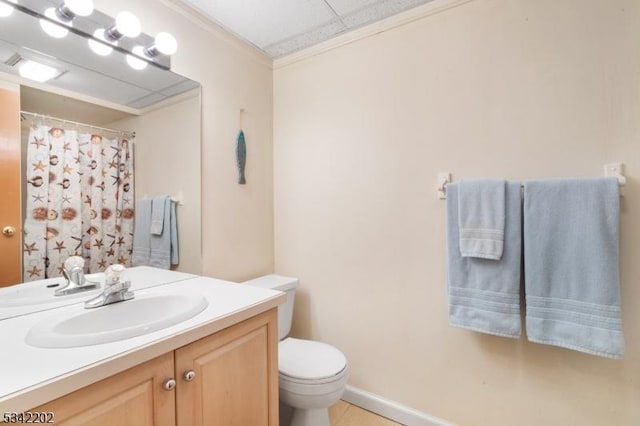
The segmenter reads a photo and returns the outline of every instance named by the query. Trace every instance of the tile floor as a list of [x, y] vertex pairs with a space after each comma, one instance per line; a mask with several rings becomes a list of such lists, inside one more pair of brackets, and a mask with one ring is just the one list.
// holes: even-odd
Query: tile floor
[[329, 413], [331, 426], [389, 426], [400, 425], [400, 424], [353, 405], [341, 400], [329, 409]]

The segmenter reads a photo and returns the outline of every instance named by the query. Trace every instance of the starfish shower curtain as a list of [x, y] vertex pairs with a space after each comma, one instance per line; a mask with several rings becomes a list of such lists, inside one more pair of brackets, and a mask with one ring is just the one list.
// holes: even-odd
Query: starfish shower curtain
[[131, 266], [134, 218], [133, 153], [133, 140], [124, 138], [108, 138], [103, 136], [41, 125], [31, 127], [28, 141], [26, 171], [27, 182], [26, 215], [24, 225], [24, 247], [23, 274], [25, 282], [40, 279], [61, 276], [64, 261], [70, 256], [75, 255], [85, 257], [85, 273], [103, 272], [110, 264], [118, 263]]

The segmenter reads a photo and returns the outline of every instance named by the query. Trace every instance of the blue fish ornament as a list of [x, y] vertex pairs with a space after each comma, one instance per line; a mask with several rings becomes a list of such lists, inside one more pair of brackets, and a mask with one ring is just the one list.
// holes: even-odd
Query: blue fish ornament
[[241, 129], [238, 134], [236, 150], [237, 164], [239, 175], [238, 184], [246, 184], [245, 173], [246, 155], [247, 157], [246, 144], [244, 134]]

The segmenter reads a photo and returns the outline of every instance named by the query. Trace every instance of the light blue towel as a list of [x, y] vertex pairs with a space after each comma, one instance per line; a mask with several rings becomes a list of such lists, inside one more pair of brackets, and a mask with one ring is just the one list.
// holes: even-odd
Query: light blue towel
[[154, 198], [152, 203], [151, 218], [151, 224], [150, 231], [152, 235], [162, 235], [165, 211], [165, 199], [169, 196], [160, 196]]
[[150, 257], [150, 231], [151, 221], [152, 199], [143, 199], [136, 201], [134, 233], [133, 242], [132, 265], [135, 266], [148, 266]]
[[527, 307], [526, 322], [527, 336], [530, 341], [559, 346], [605, 357], [622, 358], [624, 350], [620, 303], [618, 256], [619, 188], [616, 178], [592, 178], [588, 179], [561, 179], [525, 182], [524, 203], [524, 234], [526, 299]]
[[460, 252], [463, 257], [474, 257], [488, 259], [499, 260], [503, 252], [505, 217], [505, 180], [493, 179], [462, 180], [459, 185], [459, 214]]
[[176, 202], [172, 200], [170, 204], [171, 208], [170, 214], [171, 234], [171, 264], [176, 266], [179, 262], [178, 237], [177, 221]]
[[447, 184], [448, 276], [449, 308], [449, 321], [451, 325], [500, 336], [519, 338], [521, 331], [520, 300], [521, 259], [521, 185], [517, 182], [508, 182], [505, 189], [505, 233], [503, 254], [500, 260], [493, 260], [471, 257], [463, 257], [460, 251], [459, 220], [459, 184]]
[[177, 229], [175, 217], [175, 206], [172, 207], [172, 202], [169, 196], [154, 198], [153, 203], [164, 203], [163, 212], [164, 212], [163, 219], [162, 233], [159, 235], [150, 234], [150, 251], [149, 266], [165, 269], [169, 269], [172, 263], [172, 242], [175, 242], [176, 250], [175, 256], [177, 260]]

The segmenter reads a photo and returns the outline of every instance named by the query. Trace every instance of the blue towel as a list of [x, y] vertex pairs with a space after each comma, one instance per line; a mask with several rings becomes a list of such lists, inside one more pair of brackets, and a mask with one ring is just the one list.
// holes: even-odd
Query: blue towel
[[[177, 230], [175, 213], [176, 211], [169, 196], [156, 197], [152, 203], [163, 203], [163, 220], [162, 233], [159, 235], [150, 234], [150, 251], [149, 266], [165, 269], [169, 269], [175, 257], [176, 262], [178, 258], [177, 251]], [[175, 244], [175, 252], [172, 250]]]
[[177, 223], [176, 202], [171, 201], [170, 221], [171, 229], [171, 264], [176, 266], [179, 262], [178, 238]]
[[150, 231], [152, 235], [162, 235], [164, 218], [165, 200], [168, 196], [160, 196], [154, 198], [152, 202], [151, 217], [151, 222]]
[[616, 178], [592, 178], [588, 179], [561, 179], [526, 182], [524, 194], [524, 234], [526, 299], [527, 307], [526, 322], [527, 336], [530, 341], [554, 345], [611, 358], [622, 358], [624, 350], [620, 303], [618, 256], [619, 188]]
[[505, 180], [491, 179], [480, 179], [468, 181], [461, 181], [459, 185], [459, 217], [460, 251], [462, 256], [497, 260], [501, 258], [503, 252], [505, 215]]
[[459, 220], [459, 184], [447, 184], [448, 276], [449, 308], [449, 321], [451, 325], [500, 336], [519, 338], [521, 331], [520, 300], [521, 259], [521, 184], [516, 182], [508, 182], [505, 189], [505, 233], [503, 254], [500, 260], [493, 260], [471, 257], [463, 257], [460, 251]]
[[135, 266], [149, 266], [150, 250], [150, 231], [151, 221], [152, 199], [143, 199], [136, 202], [135, 215], [135, 221], [133, 242], [132, 265]]

